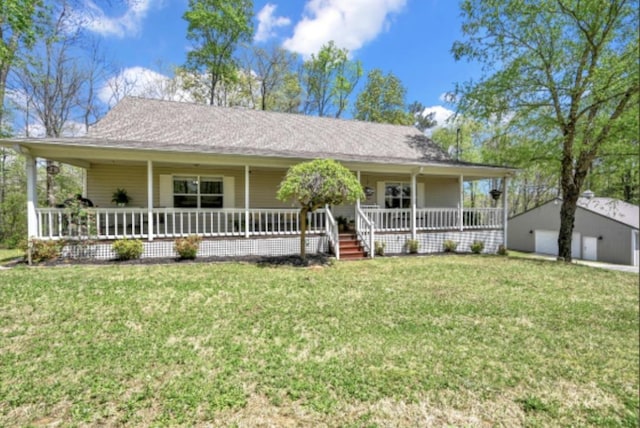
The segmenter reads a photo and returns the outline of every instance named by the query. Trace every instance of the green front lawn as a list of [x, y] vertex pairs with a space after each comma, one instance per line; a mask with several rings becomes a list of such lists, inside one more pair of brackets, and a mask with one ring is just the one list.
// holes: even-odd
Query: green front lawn
[[12, 261], [16, 259], [24, 257], [24, 251], [17, 249], [8, 249], [0, 247], [0, 265], [2, 265]]
[[637, 275], [543, 261], [482, 256], [449, 256], [380, 258], [373, 261], [343, 262], [324, 268], [265, 267], [238, 263], [36, 268], [21, 267], [0, 271], [0, 426], [49, 425], [91, 425], [388, 426], [636, 426], [638, 420], [639, 324]]

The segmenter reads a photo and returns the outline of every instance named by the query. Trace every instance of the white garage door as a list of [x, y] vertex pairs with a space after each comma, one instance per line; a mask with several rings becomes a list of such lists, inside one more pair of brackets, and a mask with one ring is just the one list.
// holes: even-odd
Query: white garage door
[[[535, 233], [535, 252], [537, 253], [557, 256], [558, 252], [558, 247], [557, 243], [558, 235], [558, 231], [536, 230]], [[572, 238], [572, 258], [580, 258], [580, 249], [581, 245], [579, 233], [573, 233]]]

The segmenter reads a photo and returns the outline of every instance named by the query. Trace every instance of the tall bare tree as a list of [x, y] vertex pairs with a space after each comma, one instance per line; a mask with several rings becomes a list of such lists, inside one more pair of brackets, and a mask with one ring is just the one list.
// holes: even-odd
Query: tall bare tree
[[[42, 20], [42, 36], [30, 51], [25, 53], [23, 62], [13, 75], [15, 81], [14, 90], [24, 101], [23, 109], [28, 127], [32, 114], [42, 128], [45, 136], [54, 138], [61, 137], [64, 131], [76, 132], [80, 129], [68, 129], [73, 118], [77, 123], [77, 128], [84, 128], [99, 115], [95, 93], [96, 83], [102, 76], [100, 69], [101, 59], [98, 46], [93, 45], [88, 56], [85, 41], [81, 36], [81, 26], [72, 16], [70, 6], [65, 2], [57, 4]], [[47, 159], [46, 199], [50, 206], [55, 205], [54, 178], [52, 171], [59, 170], [60, 166]]]
[[298, 59], [297, 55], [274, 45], [268, 48], [264, 48], [257, 46], [252, 46], [245, 63], [245, 75], [250, 76], [249, 84], [254, 84], [248, 88], [248, 92], [255, 100], [256, 107], [261, 110], [282, 110], [281, 105], [281, 98], [287, 94], [284, 93], [287, 83], [287, 79], [292, 76], [296, 76], [296, 68], [298, 63]]

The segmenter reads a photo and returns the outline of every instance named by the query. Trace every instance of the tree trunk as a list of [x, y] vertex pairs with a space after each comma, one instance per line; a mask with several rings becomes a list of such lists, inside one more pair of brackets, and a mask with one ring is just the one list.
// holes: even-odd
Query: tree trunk
[[588, 169], [588, 163], [582, 158], [579, 159], [575, 166], [570, 152], [571, 148], [570, 144], [568, 150], [565, 146], [565, 153], [562, 160], [561, 180], [562, 196], [562, 204], [560, 214], [560, 227], [558, 239], [558, 260], [568, 262], [572, 261], [571, 247], [577, 203], [582, 186], [586, 178]]
[[572, 245], [572, 235], [574, 227], [575, 214], [577, 205], [577, 192], [576, 196], [570, 198], [565, 195], [562, 202], [560, 213], [560, 229], [558, 239], [558, 260], [568, 262], [572, 262], [572, 255], [571, 251]]
[[307, 215], [308, 211], [309, 211], [307, 207], [303, 207], [300, 211], [300, 231], [301, 235], [300, 236], [300, 254], [302, 259], [306, 259], [306, 241], [307, 219]]

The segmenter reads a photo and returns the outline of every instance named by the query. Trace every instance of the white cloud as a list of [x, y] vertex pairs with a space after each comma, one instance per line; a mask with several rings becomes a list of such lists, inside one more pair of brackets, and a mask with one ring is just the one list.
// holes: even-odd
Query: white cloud
[[406, 0], [308, 0], [304, 10], [303, 19], [296, 24], [292, 37], [286, 40], [282, 45], [287, 49], [299, 53], [307, 57], [313, 53], [317, 53], [322, 46], [332, 40], [341, 48], [346, 48], [351, 52], [355, 51], [387, 29], [390, 24], [390, 15], [400, 12], [406, 4]]
[[98, 91], [98, 96], [101, 101], [111, 107], [126, 96], [137, 96], [147, 98], [161, 99], [177, 101], [191, 101], [191, 96], [186, 92], [180, 88], [175, 79], [149, 69], [137, 66], [123, 69], [116, 75], [109, 78], [102, 88]]
[[108, 16], [103, 9], [91, 0], [86, 0], [84, 4], [85, 10], [76, 12], [78, 19], [83, 22], [83, 27], [95, 33], [105, 36], [113, 36], [121, 38], [127, 36], [135, 35], [139, 32], [143, 21], [155, 0], [127, 0], [128, 7], [120, 16]]
[[455, 116], [455, 112], [442, 106], [438, 105], [436, 106], [426, 107], [422, 114], [424, 116], [432, 113], [434, 114], [433, 119], [437, 122], [436, 127], [445, 127], [450, 124], [451, 124]]
[[291, 21], [289, 18], [280, 16], [273, 16], [277, 6], [270, 3], [268, 3], [257, 13], [258, 27], [254, 39], [257, 42], [263, 42], [275, 36], [275, 29], [279, 27], [284, 27], [290, 25]]

